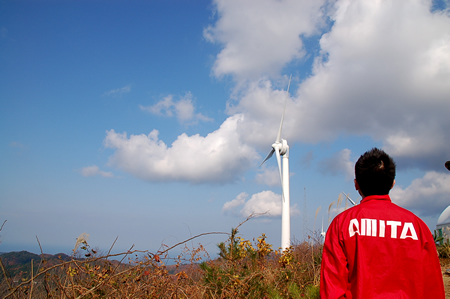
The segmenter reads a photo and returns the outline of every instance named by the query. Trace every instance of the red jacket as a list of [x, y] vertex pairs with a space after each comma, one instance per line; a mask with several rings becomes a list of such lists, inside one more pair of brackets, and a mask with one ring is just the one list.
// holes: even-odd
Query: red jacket
[[375, 195], [364, 198], [360, 204], [341, 213], [333, 220], [327, 232], [323, 249], [320, 292], [322, 299], [329, 298], [431, 298], [436, 299], [445, 298], [443, 280], [437, 252], [433, 238], [427, 225], [419, 218], [409, 211], [396, 205], [391, 202], [389, 195]]

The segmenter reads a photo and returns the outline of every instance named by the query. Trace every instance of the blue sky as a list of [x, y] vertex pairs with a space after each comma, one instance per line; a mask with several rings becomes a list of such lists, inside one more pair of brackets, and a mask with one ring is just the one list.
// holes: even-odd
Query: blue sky
[[[89, 234], [91, 245], [107, 251], [117, 236], [115, 251], [127, 250], [133, 243], [136, 249], [155, 251], [163, 244], [171, 245], [197, 234], [208, 232], [228, 232], [253, 212], [269, 211], [268, 216], [254, 219], [241, 227], [242, 236], [250, 240], [265, 233], [275, 248], [279, 247], [281, 226], [281, 191], [275, 158], [258, 167], [275, 140], [284, 104], [289, 75], [293, 77], [289, 95], [282, 137], [288, 140], [290, 148], [291, 194], [291, 233], [293, 239], [302, 240], [305, 234], [328, 224], [328, 208], [343, 190], [359, 201], [353, 186], [352, 165], [362, 153], [375, 146], [385, 149], [398, 162], [397, 183], [391, 194], [394, 202], [416, 213], [433, 229], [440, 214], [450, 203], [450, 175], [443, 165], [450, 157], [448, 135], [450, 128], [450, 15], [446, 2], [403, 0], [394, 2], [329, 0], [279, 1], [272, 0], [156, 1], [0, 1], [0, 222], [7, 221], [1, 233], [0, 252], [19, 250], [39, 251], [36, 235], [46, 253], [70, 252], [81, 232]], [[215, 245], [226, 236], [209, 236], [193, 241], [203, 243], [213, 256], [217, 251]], [[331, 207], [331, 218], [338, 212], [335, 205]]]

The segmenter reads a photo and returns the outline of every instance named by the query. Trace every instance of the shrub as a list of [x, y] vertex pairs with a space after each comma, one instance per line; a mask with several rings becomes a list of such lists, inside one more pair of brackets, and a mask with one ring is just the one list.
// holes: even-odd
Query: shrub
[[[272, 245], [267, 243], [264, 234], [252, 242], [244, 239], [238, 235], [238, 227], [234, 228], [226, 241], [218, 244], [219, 257], [211, 260], [202, 245], [192, 248], [186, 247], [185, 243], [205, 233], [155, 253], [130, 249], [126, 252], [118, 254], [102, 254], [90, 247], [85, 238], [79, 242], [75, 248], [73, 256], [68, 260], [61, 260], [56, 264], [46, 263], [44, 254], [38, 266], [32, 261], [30, 274], [19, 274], [15, 277], [9, 277], [0, 259], [0, 263], [5, 277], [0, 284], [0, 298], [7, 298], [172, 298], [318, 298], [321, 251], [320, 242], [302, 242], [284, 250], [273, 250]], [[176, 264], [169, 266], [165, 264], [169, 259], [168, 253], [173, 247], [184, 245], [182, 252], [175, 260]]]

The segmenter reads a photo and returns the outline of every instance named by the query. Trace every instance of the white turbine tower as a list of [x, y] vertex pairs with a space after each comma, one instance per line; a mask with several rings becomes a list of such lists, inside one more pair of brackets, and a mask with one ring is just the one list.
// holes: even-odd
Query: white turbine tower
[[[276, 140], [272, 145], [272, 149], [260, 166], [266, 162], [275, 152], [279, 170], [282, 187], [282, 222], [281, 245], [282, 251], [290, 247], [290, 198], [289, 175], [289, 147], [286, 140], [281, 139], [281, 134], [284, 118], [286, 106], [287, 101], [288, 97], [291, 78], [290, 78], [287, 90], [285, 104]], [[283, 158], [283, 165], [281, 165], [281, 155]]]

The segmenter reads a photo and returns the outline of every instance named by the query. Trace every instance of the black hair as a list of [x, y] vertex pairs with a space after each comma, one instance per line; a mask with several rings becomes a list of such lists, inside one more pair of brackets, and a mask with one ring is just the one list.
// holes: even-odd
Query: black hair
[[355, 165], [355, 174], [356, 180], [360, 188], [360, 190], [364, 196], [375, 195], [384, 195], [388, 194], [394, 182], [396, 171], [396, 165], [392, 158], [382, 150], [377, 148], [373, 148], [361, 155]]

